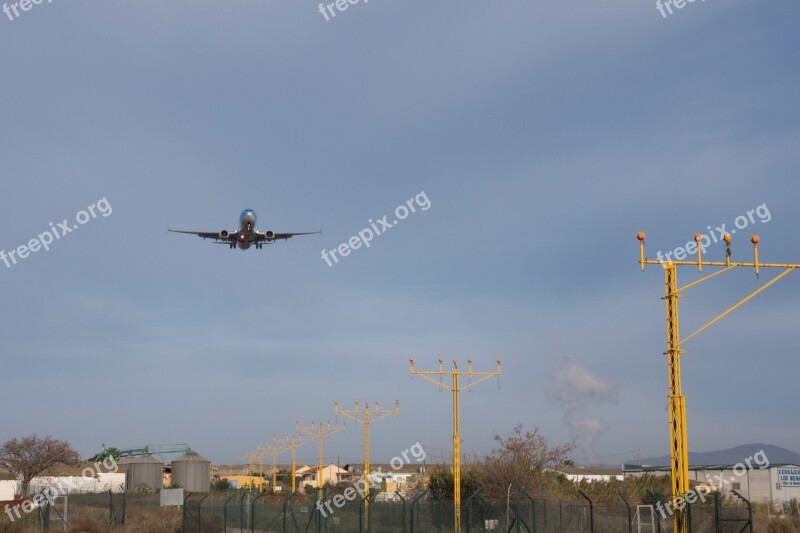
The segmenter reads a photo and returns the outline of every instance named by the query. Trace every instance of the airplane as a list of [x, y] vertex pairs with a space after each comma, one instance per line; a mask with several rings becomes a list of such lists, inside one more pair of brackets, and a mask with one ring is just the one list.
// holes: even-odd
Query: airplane
[[240, 215], [239, 220], [239, 229], [233, 231], [223, 230], [216, 232], [201, 232], [177, 230], [168, 229], [168, 231], [196, 235], [204, 239], [214, 239], [215, 242], [221, 244], [228, 244], [232, 250], [238, 246], [241, 250], [245, 250], [254, 245], [256, 249], [262, 249], [263, 243], [272, 244], [278, 240], [284, 240], [299, 235], [321, 234], [321, 230], [316, 232], [282, 233], [275, 233], [272, 231], [260, 232], [255, 230], [257, 217], [255, 211], [251, 209], [244, 209]]

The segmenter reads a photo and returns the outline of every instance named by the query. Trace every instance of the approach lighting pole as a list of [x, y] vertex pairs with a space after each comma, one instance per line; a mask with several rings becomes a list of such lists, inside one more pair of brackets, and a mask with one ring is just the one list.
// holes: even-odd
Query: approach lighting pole
[[293, 495], [296, 491], [296, 478], [295, 474], [296, 470], [296, 448], [315, 439], [311, 437], [305, 437], [296, 433], [291, 435], [287, 434], [284, 438], [277, 439], [276, 442], [282, 446], [282, 451], [290, 449], [291, 451], [291, 492]]
[[[461, 490], [460, 483], [461, 475], [460, 428], [459, 393], [495, 376], [499, 379], [501, 374], [501, 359], [497, 358], [497, 370], [493, 372], [473, 372], [472, 367], [472, 359], [468, 358], [468, 371], [459, 371], [457, 359], [453, 359], [453, 370], [447, 372], [443, 368], [443, 359], [439, 357], [439, 371], [416, 371], [414, 367], [414, 358], [409, 358], [411, 377], [417, 375], [435, 384], [439, 387], [450, 390], [453, 398], [453, 453], [452, 460], [453, 464], [454, 494], [454, 533], [461, 533]], [[452, 385], [445, 384], [442, 379], [446, 374], [452, 377]], [[466, 376], [469, 382], [465, 385], [461, 385], [458, 379], [462, 376]], [[478, 380], [472, 381], [473, 376], [477, 376]], [[438, 376], [438, 380], [431, 377]]]
[[381, 410], [377, 401], [371, 411], [366, 401], [362, 410], [359, 406], [359, 402], [355, 401], [355, 409], [349, 410], [340, 409], [338, 401], [334, 402], [336, 415], [340, 414], [364, 426], [364, 478], [365, 482], [364, 497], [365, 510], [364, 515], [364, 526], [368, 532], [369, 518], [369, 505], [370, 479], [369, 475], [370, 469], [370, 424], [378, 421], [391, 415], [399, 415], [399, 400], [396, 400], [394, 409], [388, 410]]
[[[666, 261], [660, 259], [647, 259], [644, 252], [646, 233], [640, 232], [636, 235], [639, 242], [639, 261], [642, 272], [647, 264], [660, 264], [664, 268], [666, 313], [667, 355], [669, 371], [669, 412], [672, 491], [673, 503], [678, 498], [685, 498], [689, 490], [688, 455], [685, 400], [681, 386], [681, 355], [686, 352], [682, 349], [683, 344], [708, 328], [741, 306], [800, 266], [800, 264], [776, 263], [759, 263], [758, 245], [760, 240], [757, 235], [752, 236], [754, 262], [731, 262], [731, 234], [724, 235], [726, 250], [725, 261], [703, 261], [704, 248], [712, 241], [709, 237], [697, 233], [694, 237], [694, 243], [690, 242], [682, 251], [690, 255], [696, 254], [696, 260], [672, 260], [669, 253]], [[681, 339], [679, 332], [678, 302], [684, 291], [727, 271], [742, 267], [753, 268], [757, 277], [762, 267], [784, 270], [760, 287], [689, 335]], [[678, 287], [677, 272], [679, 266], [691, 266], [702, 272], [703, 267], [719, 267], [718, 270], [682, 287]], [[674, 533], [686, 533], [689, 527], [687, 510], [683, 507], [674, 509]], [[708, 242], [702, 244], [704, 236]]]
[[244, 459], [248, 461], [248, 469], [247, 473], [248, 483], [249, 488], [252, 489], [253, 485], [252, 476], [254, 464], [254, 459], [259, 457], [257, 452], [246, 451], [244, 456], [239, 456], [240, 459]]
[[[263, 454], [268, 454], [272, 455], [273, 459], [272, 480], [272, 494], [276, 494], [277, 472], [277, 454], [285, 450], [279, 444], [278, 440], [273, 436], [273, 443], [271, 446], [263, 447], [259, 447], [258, 450]], [[263, 472], [262, 475], [263, 478]]]
[[298, 420], [297, 425], [297, 431], [305, 433], [318, 441], [318, 462], [317, 477], [318, 499], [321, 502], [323, 493], [322, 471], [323, 467], [323, 451], [324, 439], [339, 431], [346, 429], [344, 425], [340, 426], [331, 426], [328, 420], [327, 426], [323, 426], [322, 422], [316, 423], [312, 420], [310, 427], [301, 427]]

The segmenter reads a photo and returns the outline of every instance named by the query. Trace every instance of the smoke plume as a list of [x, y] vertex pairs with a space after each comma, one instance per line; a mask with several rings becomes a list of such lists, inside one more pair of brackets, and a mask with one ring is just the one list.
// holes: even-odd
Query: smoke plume
[[616, 403], [617, 385], [613, 382], [593, 374], [587, 369], [572, 358], [565, 359], [566, 366], [556, 373], [553, 385], [547, 390], [547, 397], [561, 406], [564, 411], [564, 419], [580, 453], [590, 462], [596, 462], [597, 455], [594, 449], [594, 445], [598, 438], [610, 428], [602, 421], [586, 414], [590, 407], [600, 405], [604, 403]]

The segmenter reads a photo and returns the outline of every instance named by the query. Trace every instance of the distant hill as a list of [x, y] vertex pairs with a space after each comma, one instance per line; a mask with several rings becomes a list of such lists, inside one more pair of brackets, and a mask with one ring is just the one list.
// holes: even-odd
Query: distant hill
[[[706, 452], [689, 452], [689, 462], [690, 466], [703, 465], [734, 465], [754, 456], [758, 452], [763, 450], [770, 464], [792, 463], [800, 466], [800, 454], [778, 446], [763, 444], [747, 444], [725, 450]], [[670, 466], [670, 456], [661, 456], [663, 457], [646, 458], [641, 461], [643, 465], [656, 466]]]

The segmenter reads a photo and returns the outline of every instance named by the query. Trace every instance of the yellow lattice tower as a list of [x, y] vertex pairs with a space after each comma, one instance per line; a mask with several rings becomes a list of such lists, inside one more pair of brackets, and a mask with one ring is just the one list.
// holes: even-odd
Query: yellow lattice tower
[[[761, 239], [756, 235], [752, 236], [754, 262], [732, 262], [731, 257], [731, 235], [727, 234], [723, 237], [726, 247], [725, 261], [703, 261], [703, 234], [694, 234], [694, 246], [689, 243], [683, 250], [682, 256], [697, 255], [695, 260], [672, 260], [669, 253], [667, 257], [668, 261], [645, 258], [645, 233], [639, 232], [637, 236], [640, 250], [639, 259], [641, 271], [649, 264], [661, 264], [665, 273], [665, 292], [667, 335], [667, 355], [669, 371], [669, 412], [672, 489], [673, 503], [683, 501], [689, 491], [689, 473], [685, 398], [682, 393], [681, 378], [681, 355], [686, 352], [682, 349], [683, 344], [711, 326], [741, 306], [797, 268], [800, 264], [778, 263], [759, 263], [758, 245]], [[757, 276], [762, 268], [779, 269], [783, 271], [686, 337], [680, 338], [679, 327], [678, 302], [684, 291], [730, 270], [741, 267], [753, 268]], [[701, 273], [704, 267], [720, 268], [712, 273], [682, 287], [678, 287], [677, 272], [678, 266], [693, 266]], [[688, 530], [687, 509], [681, 505], [674, 508], [674, 533], [684, 533]]]
[[[493, 372], [473, 372], [472, 367], [472, 358], [468, 359], [468, 371], [459, 371], [457, 359], [453, 359], [453, 369], [449, 371], [443, 370], [443, 359], [439, 357], [439, 371], [415, 371], [414, 366], [414, 358], [410, 358], [410, 376], [417, 375], [435, 384], [440, 387], [451, 391], [453, 400], [453, 470], [454, 488], [454, 533], [461, 533], [461, 489], [460, 485], [461, 475], [460, 428], [460, 416], [459, 393], [495, 376], [499, 378], [501, 374], [501, 359], [497, 359], [497, 370]], [[452, 378], [452, 385], [445, 384], [442, 379], [446, 374]], [[458, 379], [463, 376], [469, 379], [467, 385], [462, 385]], [[472, 382], [472, 376], [477, 376], [480, 378]], [[431, 376], [438, 376], [438, 380]]]
[[322, 500], [323, 492], [322, 473], [323, 475], [323, 453], [324, 439], [337, 432], [346, 429], [345, 426], [331, 426], [329, 420], [326, 427], [320, 422], [316, 424], [312, 419], [311, 426], [307, 427], [301, 427], [298, 420], [297, 425], [297, 430], [304, 433], [318, 441], [318, 461], [317, 478], [318, 500]]
[[340, 409], [338, 401], [334, 402], [336, 415], [340, 414], [364, 426], [364, 469], [365, 489], [364, 502], [365, 507], [364, 518], [364, 527], [368, 529], [369, 521], [369, 503], [370, 479], [369, 475], [370, 469], [370, 424], [378, 421], [391, 415], [399, 415], [399, 400], [396, 400], [394, 409], [390, 410], [381, 410], [376, 400], [373, 410], [366, 401], [362, 410], [357, 400], [355, 403], [355, 409], [349, 410]]

